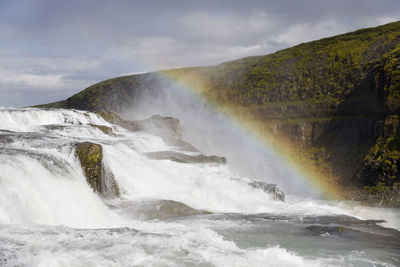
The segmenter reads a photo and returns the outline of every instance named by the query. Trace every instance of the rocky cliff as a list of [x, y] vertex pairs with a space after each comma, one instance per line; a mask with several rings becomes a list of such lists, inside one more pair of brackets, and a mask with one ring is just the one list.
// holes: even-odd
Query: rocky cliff
[[400, 176], [398, 116], [400, 109], [400, 21], [373, 28], [363, 29], [358, 31], [295, 46], [269, 55], [250, 57], [209, 67], [175, 69], [143, 74], [120, 77], [98, 83], [63, 101], [42, 106], [52, 107], [74, 108], [88, 110], [111, 110], [122, 112], [124, 108], [136, 103], [144, 92], [156, 96], [159, 89], [177, 82], [190, 83], [192, 88], [211, 102], [247, 121], [262, 134], [275, 137], [288, 145], [288, 153], [301, 164], [308, 166], [322, 178], [346, 188], [353, 188], [372, 195], [374, 199], [389, 205], [398, 205], [394, 199], [399, 190]]

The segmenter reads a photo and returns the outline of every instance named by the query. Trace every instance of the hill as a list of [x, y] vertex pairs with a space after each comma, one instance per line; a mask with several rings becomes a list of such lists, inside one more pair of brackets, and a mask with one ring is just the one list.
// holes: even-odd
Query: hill
[[[250, 57], [224, 63], [216, 66], [175, 69], [121, 77], [108, 80], [95, 84], [63, 101], [40, 106], [74, 108], [88, 110], [112, 110], [120, 112], [134, 103], [144, 91], [156, 93], [159, 88], [174, 82], [190, 83], [192, 88], [198, 93], [220, 107], [233, 113], [240, 119], [245, 120], [262, 135], [272, 136], [287, 145], [287, 152], [296, 161], [322, 180], [341, 186], [344, 198], [355, 198], [393, 206], [400, 206], [400, 133], [399, 124], [400, 102], [400, 21], [373, 28], [363, 29], [349, 33], [302, 44], [267, 55]], [[166, 82], [165, 76], [170, 77]]]

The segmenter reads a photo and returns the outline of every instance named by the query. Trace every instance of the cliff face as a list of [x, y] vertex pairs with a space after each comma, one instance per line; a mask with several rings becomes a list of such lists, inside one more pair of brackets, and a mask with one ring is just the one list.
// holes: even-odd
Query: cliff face
[[[400, 134], [397, 130], [398, 115], [400, 111], [400, 21], [374, 28], [364, 29], [354, 32], [303, 44], [268, 55], [245, 58], [210, 67], [177, 69], [117, 78], [98, 83], [63, 101], [43, 106], [73, 108], [92, 110], [114, 110], [120, 113], [127, 106], [135, 104], [143, 92], [156, 96], [159, 89], [169, 85], [175, 81], [188, 82], [202, 95], [219, 106], [229, 110], [238, 116], [254, 123], [260, 133], [272, 135], [285, 140], [290, 144], [294, 156], [311, 164], [319, 173], [341, 185], [365, 188], [367, 192], [390, 191], [398, 191], [400, 179], [400, 168], [398, 159]], [[161, 77], [168, 76], [168, 81]]]

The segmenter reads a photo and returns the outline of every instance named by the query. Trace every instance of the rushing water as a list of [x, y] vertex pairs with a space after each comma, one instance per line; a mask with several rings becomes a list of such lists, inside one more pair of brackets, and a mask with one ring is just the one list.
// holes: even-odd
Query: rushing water
[[[180, 163], [167, 160], [150, 159], [144, 154], [151, 152], [179, 149], [165, 144], [161, 138], [144, 132], [129, 132], [105, 121], [96, 114], [71, 110], [4, 109], [0, 110], [0, 266], [400, 266], [400, 211], [393, 209], [359, 207], [356, 203], [303, 200], [288, 195], [285, 203], [273, 200], [262, 190], [248, 186], [249, 178], [238, 176], [231, 172], [229, 165], [210, 163]], [[74, 143], [88, 141], [102, 144], [104, 153], [103, 164], [113, 173], [121, 191], [121, 199], [101, 199], [88, 185], [78, 162], [74, 155]], [[108, 136], [92, 124], [112, 127], [117, 136]]]

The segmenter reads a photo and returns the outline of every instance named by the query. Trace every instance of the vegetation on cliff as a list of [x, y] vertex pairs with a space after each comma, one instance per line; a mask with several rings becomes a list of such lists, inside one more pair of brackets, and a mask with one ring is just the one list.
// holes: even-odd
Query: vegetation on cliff
[[119, 112], [139, 99], [143, 92], [156, 95], [159, 88], [177, 82], [187, 84], [210, 101], [253, 124], [260, 134], [273, 135], [290, 143], [292, 153], [301, 161], [311, 164], [322, 175], [345, 187], [350, 186], [365, 188], [367, 192], [378, 192], [383, 187], [391, 192], [398, 192], [398, 132], [386, 130], [389, 121], [396, 121], [400, 112], [400, 21], [377, 27], [364, 29], [349, 33], [302, 44], [267, 55], [250, 57], [209, 67], [185, 68], [114, 78], [94, 85], [63, 101], [41, 107], [60, 107], [93, 110], [113, 110]]
[[388, 117], [385, 121], [383, 134], [377, 139], [375, 144], [370, 149], [364, 159], [364, 165], [360, 174], [360, 176], [369, 178], [367, 179], [365, 188], [371, 195], [369, 200], [376, 201], [382, 204], [392, 206], [400, 206], [400, 140], [399, 115], [394, 115]]

